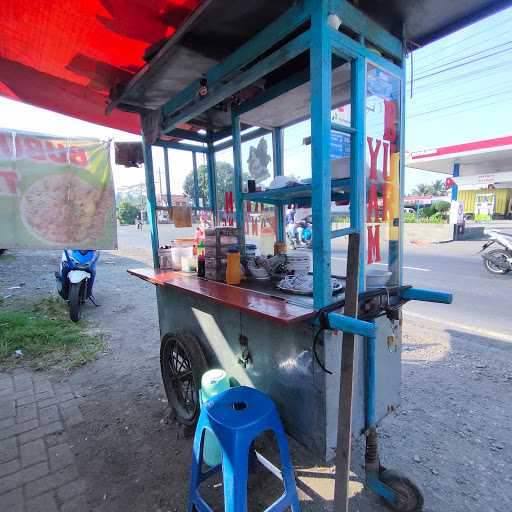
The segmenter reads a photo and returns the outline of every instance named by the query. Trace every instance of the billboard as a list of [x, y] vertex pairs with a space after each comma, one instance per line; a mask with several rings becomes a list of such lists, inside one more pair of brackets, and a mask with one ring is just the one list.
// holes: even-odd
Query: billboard
[[115, 197], [110, 160], [109, 143], [94, 139], [64, 138], [0, 129], [0, 238], [0, 248], [70, 249], [117, 249], [117, 238], [115, 214]]

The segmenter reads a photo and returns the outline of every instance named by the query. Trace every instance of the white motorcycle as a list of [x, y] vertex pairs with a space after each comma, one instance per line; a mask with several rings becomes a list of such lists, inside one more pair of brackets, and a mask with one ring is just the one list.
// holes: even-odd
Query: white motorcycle
[[502, 247], [483, 253], [482, 255], [484, 266], [487, 270], [489, 272], [496, 275], [501, 275], [509, 273], [512, 269], [512, 234], [509, 234], [494, 230], [486, 230], [483, 232], [491, 238], [483, 246], [479, 253], [481, 253], [496, 243]]

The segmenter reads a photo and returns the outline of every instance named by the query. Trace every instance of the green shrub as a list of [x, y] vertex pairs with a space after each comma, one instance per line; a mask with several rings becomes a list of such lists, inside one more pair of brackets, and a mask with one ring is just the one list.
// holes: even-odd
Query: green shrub
[[436, 212], [440, 212], [445, 213], [449, 212], [451, 206], [450, 202], [446, 201], [436, 201], [438, 202], [434, 202], [432, 206]]
[[119, 204], [118, 211], [118, 218], [121, 224], [135, 224], [135, 221], [139, 212], [138, 208], [129, 202], [124, 201]]
[[428, 218], [435, 214], [436, 212], [435, 208], [432, 206], [427, 206], [420, 209], [420, 217], [424, 217]]

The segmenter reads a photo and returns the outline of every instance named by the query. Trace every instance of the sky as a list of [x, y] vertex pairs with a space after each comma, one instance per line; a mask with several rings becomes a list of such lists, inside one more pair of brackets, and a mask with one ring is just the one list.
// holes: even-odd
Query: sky
[[[512, 7], [418, 50], [407, 59], [406, 138], [406, 150], [413, 151], [508, 135], [512, 134]], [[139, 140], [135, 135], [96, 125], [6, 99], [0, 97], [0, 127], [67, 136], [86, 136], [103, 139], [126, 140]], [[113, 166], [116, 188], [138, 184], [144, 181], [144, 170]], [[296, 169], [310, 158], [309, 148], [299, 142], [287, 143], [285, 135], [285, 158], [293, 159], [290, 168]], [[405, 188], [407, 194], [418, 184], [432, 181], [446, 176], [417, 170], [406, 169]], [[191, 167], [190, 155], [176, 151], [171, 161], [171, 169], [185, 170]], [[156, 173], [163, 166], [163, 157], [158, 152], [155, 156]], [[229, 150], [220, 155], [223, 159], [233, 162]], [[248, 156], [248, 143], [243, 148], [244, 166]], [[174, 178], [176, 186], [170, 188], [176, 192], [181, 181]], [[300, 140], [300, 128], [296, 128], [296, 140]]]

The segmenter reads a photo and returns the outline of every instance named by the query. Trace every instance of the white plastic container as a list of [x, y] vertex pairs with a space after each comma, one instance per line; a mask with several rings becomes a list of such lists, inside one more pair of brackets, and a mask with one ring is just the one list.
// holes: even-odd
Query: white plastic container
[[193, 258], [193, 246], [187, 247], [181, 246], [179, 247], [172, 247], [171, 250], [172, 264], [172, 268], [175, 270], [182, 271], [182, 258]]
[[197, 258], [194, 256], [188, 256], [186, 257], [182, 257], [181, 260], [181, 270], [184, 272], [195, 272], [197, 267]]

